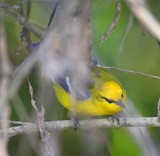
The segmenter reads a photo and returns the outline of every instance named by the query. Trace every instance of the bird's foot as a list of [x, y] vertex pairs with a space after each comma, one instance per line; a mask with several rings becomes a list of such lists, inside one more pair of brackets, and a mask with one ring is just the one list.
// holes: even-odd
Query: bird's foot
[[80, 128], [80, 124], [77, 118], [73, 117], [75, 118], [71, 118], [72, 126], [72, 128], [76, 131]]
[[113, 115], [109, 117], [109, 120], [113, 122], [116, 122], [117, 124], [117, 128], [116, 126], [117, 130], [120, 126], [120, 119], [117, 117]]

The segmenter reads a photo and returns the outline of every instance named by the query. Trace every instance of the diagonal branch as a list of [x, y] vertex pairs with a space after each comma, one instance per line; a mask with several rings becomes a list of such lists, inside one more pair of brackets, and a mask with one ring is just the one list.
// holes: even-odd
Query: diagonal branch
[[11, 7], [4, 2], [0, 2], [0, 8], [3, 8], [4, 9], [13, 17], [25, 28], [30, 31], [35, 35], [40, 38], [42, 38], [43, 34], [42, 34], [41, 30], [37, 29], [39, 28], [35, 26], [29, 23], [28, 23], [27, 19], [26, 21], [24, 16], [21, 16], [21, 18], [19, 18], [19, 14]]
[[159, 42], [160, 42], [160, 23], [157, 21], [148, 8], [145, 0], [125, 0], [128, 6], [132, 12], [136, 17], [138, 20], [149, 33]]
[[119, 20], [121, 9], [121, 5], [120, 0], [117, 0], [116, 5], [116, 9], [115, 16], [113, 20], [111, 25], [110, 26], [101, 38], [100, 41], [100, 42], [104, 42], [108, 37], [115, 29]]

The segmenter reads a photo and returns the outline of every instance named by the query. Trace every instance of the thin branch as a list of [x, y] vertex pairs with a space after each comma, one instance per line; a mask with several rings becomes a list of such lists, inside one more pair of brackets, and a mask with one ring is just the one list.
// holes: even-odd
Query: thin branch
[[[119, 127], [160, 127], [160, 122], [159, 122], [157, 117], [134, 117], [132, 118], [119, 118]], [[85, 120], [79, 121], [80, 126], [79, 129], [89, 129], [110, 128], [117, 128], [117, 122], [113, 122], [112, 120], [105, 118], [101, 119], [99, 119]], [[36, 125], [37, 124], [26, 124], [26, 125], [9, 128], [5, 130], [0, 130], [0, 137], [4, 132], [8, 133], [9, 138], [10, 137], [22, 134], [29, 133], [38, 132], [39, 130]], [[69, 120], [65, 120], [63, 121], [57, 121], [45, 122], [46, 125], [49, 131], [61, 131], [67, 129], [73, 128], [73, 125], [71, 121]]]
[[21, 16], [20, 20], [19, 18], [19, 14], [11, 7], [4, 2], [0, 2], [0, 7], [4, 9], [16, 19], [23, 27], [30, 31], [35, 35], [40, 38], [42, 38], [43, 34], [42, 33], [40, 29], [39, 31], [39, 28], [34, 25], [33, 25], [29, 23], [28, 23], [27, 19], [26, 21], [24, 16]]
[[160, 23], [157, 21], [148, 8], [145, 0], [125, 0], [128, 6], [132, 12], [137, 18], [138, 20], [149, 33], [159, 42], [160, 42]]
[[116, 9], [115, 16], [113, 20], [111, 25], [110, 26], [108, 30], [107, 28], [107, 30], [102, 37], [101, 36], [100, 42], [104, 42], [104, 39], [105, 41], [112, 32], [113, 32], [116, 27], [119, 20], [121, 8], [120, 0], [117, 0], [116, 5]]
[[0, 119], [0, 123], [6, 122], [12, 124], [22, 125], [31, 124], [28, 122], [17, 121], [5, 120]]
[[53, 8], [52, 12], [50, 16], [48, 24], [48, 28], [49, 28], [51, 24], [55, 14], [59, 1], [57, 1]]
[[[9, 123], [6, 122], [6, 120], [8, 120], [9, 119], [10, 111], [8, 103], [8, 89], [10, 77], [12, 70], [11, 62], [10, 62], [7, 50], [6, 39], [5, 29], [4, 25], [0, 20], [0, 68], [2, 75], [0, 81], [0, 119], [1, 117], [4, 121], [3, 123], [0, 123], [0, 129], [2, 129], [3, 130], [9, 127]], [[7, 133], [4, 132], [0, 138], [0, 146], [1, 156], [8, 156], [7, 147], [8, 137]], [[0, 15], [0, 18], [3, 19], [3, 16]]]
[[42, 142], [45, 146], [46, 151], [48, 154], [49, 155], [53, 153], [53, 151], [52, 147], [49, 142], [50, 134], [47, 127], [45, 123], [45, 119], [44, 114], [45, 114], [45, 110], [43, 106], [41, 106], [41, 111], [39, 112], [34, 99], [33, 98], [33, 89], [29, 81], [28, 82], [29, 86], [29, 90], [31, 98], [31, 103], [36, 113], [36, 124], [39, 130], [42, 140]]
[[30, 72], [33, 67], [38, 61], [42, 55], [42, 51], [41, 53], [37, 52], [33, 53], [31, 53], [28, 58], [26, 58], [24, 62], [17, 67], [15, 71], [12, 75], [10, 84], [9, 88], [8, 97], [9, 99], [13, 98], [16, 94], [20, 86], [21, 86], [22, 82], [26, 77], [29, 72]]
[[[30, 31], [27, 29], [22, 25], [22, 29], [20, 33], [20, 41], [21, 41], [20, 45], [16, 51], [16, 53], [19, 53], [19, 49], [20, 50], [22, 46], [22, 43], [25, 39], [26, 44], [26, 48], [28, 51], [30, 53], [32, 49], [32, 43], [31, 38]], [[24, 11], [23, 6], [23, 0], [20, 0], [19, 5], [20, 10], [19, 13], [19, 22], [20, 20], [21, 22], [21, 18], [25, 18], [23, 19], [22, 20], [23, 20], [27, 22], [29, 21], [30, 11], [30, 5], [31, 7], [30, 2], [30, 0], [27, 1], [26, 11]]]
[[160, 79], [160, 76], [156, 76], [154, 75], [148, 74], [141, 72], [130, 70], [128, 70], [116, 67], [111, 66], [107, 66], [97, 65], [99, 67], [105, 69], [109, 69], [118, 70], [124, 72], [131, 73], [144, 76], [156, 79]]
[[126, 29], [122, 38], [120, 42], [119, 52], [121, 59], [122, 57], [122, 52], [124, 45], [124, 41], [125, 41], [130, 30], [133, 24], [133, 15], [131, 14], [130, 13], [128, 19], [129, 17], [128, 22]]
[[158, 121], [160, 121], [160, 97], [159, 99], [157, 108], [158, 112], [157, 117], [158, 117]]

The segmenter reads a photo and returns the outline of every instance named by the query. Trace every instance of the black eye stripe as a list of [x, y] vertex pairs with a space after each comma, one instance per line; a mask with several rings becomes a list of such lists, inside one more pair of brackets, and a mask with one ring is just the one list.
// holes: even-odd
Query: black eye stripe
[[111, 103], [115, 103], [117, 102], [111, 99], [109, 99], [105, 97], [101, 96], [106, 102]]
[[119, 106], [123, 108], [125, 108], [124, 104], [123, 104], [122, 100], [118, 99], [120, 100], [116, 101], [111, 99], [109, 99], [105, 97], [101, 96], [102, 100], [103, 99], [110, 104], [113, 104], [111, 103], [116, 104]]

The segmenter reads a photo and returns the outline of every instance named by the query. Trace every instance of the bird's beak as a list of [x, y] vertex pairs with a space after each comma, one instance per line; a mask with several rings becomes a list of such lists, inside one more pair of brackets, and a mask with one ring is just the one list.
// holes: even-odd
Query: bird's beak
[[120, 98], [117, 102], [117, 105], [122, 106], [120, 107], [126, 108], [124, 104]]

